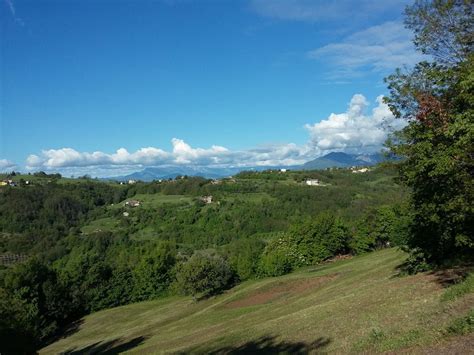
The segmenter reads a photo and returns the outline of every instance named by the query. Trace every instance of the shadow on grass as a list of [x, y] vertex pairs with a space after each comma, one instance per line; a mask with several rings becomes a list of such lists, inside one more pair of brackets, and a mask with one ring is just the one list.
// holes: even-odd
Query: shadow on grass
[[464, 281], [469, 274], [473, 270], [473, 266], [458, 266], [455, 267], [444, 269], [435, 270], [429, 273], [429, 274], [434, 276], [438, 284], [445, 288], [458, 283]]
[[207, 352], [205, 353], [214, 355], [223, 354], [286, 354], [306, 354], [310, 352], [317, 353], [327, 347], [331, 342], [330, 338], [321, 337], [310, 343], [298, 342], [278, 341], [274, 336], [265, 336], [256, 340], [248, 342], [240, 346], [234, 347], [226, 347], [216, 350]]
[[396, 267], [396, 272], [391, 278], [401, 277], [425, 273], [426, 275], [434, 277], [434, 281], [444, 288], [447, 288], [453, 285], [464, 281], [469, 274], [474, 271], [474, 265], [469, 264], [467, 265], [462, 265], [447, 267], [440, 267], [430, 271], [425, 271], [413, 272], [410, 263], [404, 262]]
[[120, 338], [105, 342], [98, 342], [80, 349], [76, 349], [76, 348], [68, 350], [61, 354], [73, 355], [86, 354], [116, 354], [130, 350], [142, 344], [147, 338], [143, 336], [139, 336], [134, 338], [127, 341], [124, 341]]
[[59, 340], [70, 336], [79, 331], [80, 326], [84, 323], [83, 319], [79, 319], [71, 323], [54, 335], [46, 340], [42, 345], [42, 346], [46, 346]]

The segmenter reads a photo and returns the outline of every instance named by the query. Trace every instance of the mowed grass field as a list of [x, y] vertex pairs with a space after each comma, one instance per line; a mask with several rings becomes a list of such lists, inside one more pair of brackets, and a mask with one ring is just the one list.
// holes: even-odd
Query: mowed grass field
[[441, 274], [427, 273], [411, 276], [400, 276], [397, 268], [405, 259], [405, 253], [395, 249], [387, 249], [365, 255], [309, 268], [281, 277], [245, 282], [219, 296], [196, 302], [189, 297], [172, 297], [105, 310], [85, 317], [61, 339], [41, 350], [40, 354], [77, 353], [113, 353], [124, 352], [137, 353], [250, 353], [255, 352], [320, 353], [403, 352], [416, 353], [428, 349], [447, 349], [447, 353], [452, 352], [451, 346], [457, 346], [458, 353], [468, 353], [473, 340], [472, 333], [461, 338], [449, 335], [447, 329], [454, 320], [464, 316], [474, 308], [474, 293], [463, 294], [456, 297], [442, 297], [449, 291]]

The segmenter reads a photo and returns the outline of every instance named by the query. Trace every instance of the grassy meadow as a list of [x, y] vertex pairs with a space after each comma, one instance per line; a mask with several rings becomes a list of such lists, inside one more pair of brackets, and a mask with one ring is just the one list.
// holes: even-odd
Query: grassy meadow
[[[195, 302], [189, 297], [175, 296], [101, 311], [85, 317], [72, 326], [64, 337], [40, 350], [40, 354], [109, 352], [152, 353], [233, 353], [263, 351], [267, 352], [308, 353], [328, 352], [337, 353], [388, 352], [398, 353], [401, 349], [410, 353], [422, 352], [426, 349], [442, 349], [464, 353], [473, 340], [466, 317], [474, 306], [474, 296], [471, 276], [463, 284], [447, 287], [448, 277], [442, 273], [424, 273], [413, 276], [400, 276], [399, 267], [407, 256], [397, 249], [386, 249], [357, 257], [306, 268], [285, 276], [245, 282], [218, 296]], [[465, 331], [455, 330], [456, 322], [468, 325]], [[463, 332], [468, 333], [461, 342], [455, 342]]]

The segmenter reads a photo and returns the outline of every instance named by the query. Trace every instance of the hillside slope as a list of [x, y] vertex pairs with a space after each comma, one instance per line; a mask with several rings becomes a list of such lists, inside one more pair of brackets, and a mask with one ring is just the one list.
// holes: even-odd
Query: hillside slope
[[[446, 330], [454, 319], [464, 316], [474, 305], [474, 294], [468, 294], [448, 302], [440, 300], [445, 291], [441, 274], [421, 274], [414, 276], [398, 276], [397, 268], [403, 261], [406, 255], [396, 249], [387, 249], [362, 256], [314, 267], [307, 268], [286, 276], [246, 282], [219, 296], [195, 303], [188, 297], [172, 297], [155, 301], [140, 303], [99, 312], [86, 317], [63, 338], [41, 350], [40, 354], [109, 352], [154, 353], [231, 353], [263, 351], [270, 353], [285, 351], [292, 353], [324, 351], [342, 353], [369, 351], [392, 351], [400, 348], [446, 346]], [[472, 333], [460, 343], [462, 347], [472, 340]]]

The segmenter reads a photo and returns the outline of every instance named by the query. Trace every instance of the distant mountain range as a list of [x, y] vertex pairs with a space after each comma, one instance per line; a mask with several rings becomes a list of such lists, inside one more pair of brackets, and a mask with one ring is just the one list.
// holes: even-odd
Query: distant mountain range
[[124, 176], [112, 177], [106, 179], [113, 180], [124, 181], [133, 180], [150, 181], [158, 179], [173, 179], [179, 176], [198, 176], [206, 178], [215, 179], [232, 176], [242, 171], [249, 170], [253, 170], [258, 171], [279, 168], [281, 167], [250, 167], [228, 168], [215, 168], [195, 166], [169, 166], [167, 167], [155, 167], [145, 168], [144, 170]]
[[294, 170], [315, 170], [333, 167], [368, 166], [374, 165], [384, 160], [384, 157], [380, 154], [349, 154], [341, 152], [333, 152], [298, 166], [258, 166], [223, 168], [216, 168], [192, 166], [149, 167], [137, 172], [128, 175], [108, 178], [108, 180], [126, 181], [131, 180], [151, 181], [158, 179], [173, 179], [178, 176], [198, 176], [215, 179], [234, 175], [242, 171], [251, 170], [259, 171], [271, 169], [279, 169], [284, 168]]
[[313, 170], [324, 169], [332, 167], [340, 167], [363, 166], [368, 166], [375, 165], [381, 162], [385, 159], [383, 155], [379, 153], [373, 154], [349, 154], [341, 152], [333, 152], [308, 162], [302, 165], [299, 169], [306, 170]]

